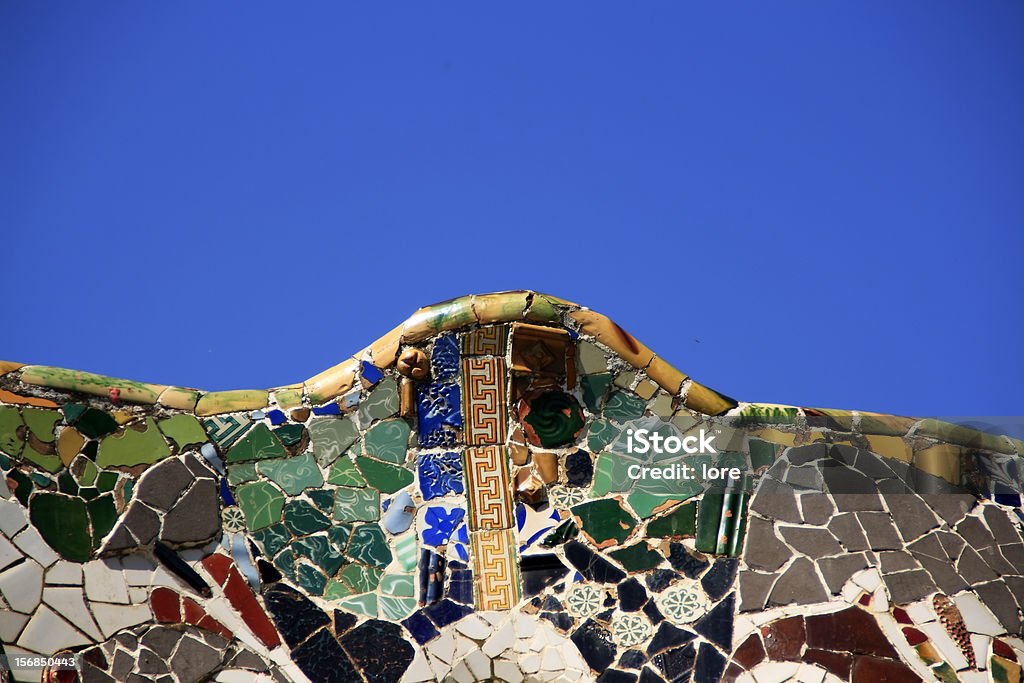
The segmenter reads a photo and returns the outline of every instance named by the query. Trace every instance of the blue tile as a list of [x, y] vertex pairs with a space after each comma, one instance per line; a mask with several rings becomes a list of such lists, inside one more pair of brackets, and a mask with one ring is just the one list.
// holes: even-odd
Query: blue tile
[[371, 363], [367, 361], [361, 361], [361, 376], [364, 381], [371, 385], [376, 385], [384, 376], [382, 371]]
[[451, 493], [460, 494], [464, 492], [462, 473], [462, 462], [460, 454], [455, 452], [446, 452], [442, 453], [427, 453], [420, 456], [418, 465], [419, 483], [424, 500], [428, 500]]
[[235, 501], [228, 485], [227, 479], [222, 477], [220, 480], [220, 494], [225, 507], [235, 506]]
[[424, 518], [425, 527], [421, 532], [423, 542], [428, 545], [439, 546], [446, 544], [451, 537], [453, 532], [462, 520], [465, 514], [465, 510], [458, 508], [449, 508], [438, 506], [432, 506], [427, 508]]
[[278, 409], [275, 409], [267, 412], [267, 416], [270, 420], [272, 425], [279, 425], [284, 423], [288, 419], [284, 412]]
[[421, 447], [446, 447], [455, 445], [458, 437], [458, 430], [462, 425], [459, 385], [452, 383], [430, 383], [417, 388], [418, 438]]
[[336, 401], [322, 406], [313, 408], [312, 411], [315, 415], [340, 415], [340, 409]]
[[448, 597], [457, 602], [468, 605], [473, 603], [472, 571], [466, 569], [452, 570], [450, 576], [448, 592]]
[[417, 642], [422, 645], [436, 637], [439, 633], [431, 621], [424, 615], [422, 611], [417, 611], [402, 622], [406, 628]]
[[457, 375], [459, 367], [459, 347], [458, 342], [454, 335], [445, 335], [435, 340], [431, 356], [431, 368], [434, 379], [441, 381], [453, 379]]
[[450, 600], [446, 599], [426, 608], [422, 611], [439, 627], [443, 627], [455, 622], [473, 612], [473, 610], [465, 606], [456, 603]]

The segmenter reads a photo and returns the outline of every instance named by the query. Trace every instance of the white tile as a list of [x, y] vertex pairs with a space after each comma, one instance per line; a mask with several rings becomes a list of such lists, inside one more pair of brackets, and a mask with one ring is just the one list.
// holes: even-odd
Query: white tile
[[81, 631], [95, 641], [99, 641], [104, 639], [93, 619], [84, 602], [82, 588], [72, 587], [45, 587], [43, 593], [43, 602], [48, 605], [76, 628]]
[[935, 621], [918, 625], [919, 629], [927, 635], [940, 654], [954, 669], [958, 671], [967, 667], [968, 663], [958, 646], [950, 637], [940, 622]]
[[541, 661], [539, 654], [534, 653], [530, 653], [525, 655], [520, 660], [521, 670], [529, 675], [540, 671]]
[[455, 634], [456, 642], [455, 654], [452, 662], [460, 660], [469, 654], [469, 653], [478, 649], [476, 642], [460, 634]]
[[12, 609], [16, 611], [31, 614], [41, 600], [43, 581], [43, 568], [33, 560], [27, 558], [25, 561], [8, 569], [0, 574], [0, 591]]
[[44, 567], [48, 567], [60, 559], [58, 554], [51, 549], [34, 527], [29, 527], [15, 536], [13, 540], [15, 545], [19, 547], [23, 552], [33, 558]]
[[437, 681], [447, 680], [448, 675], [451, 673], [452, 667], [435, 656], [430, 655], [429, 658], [431, 668], [435, 675]]
[[450, 631], [442, 634], [429, 644], [429, 652], [450, 666], [452, 664], [455, 653], [455, 637]]
[[0, 499], [7, 499], [11, 497], [11, 492], [6, 482], [6, 477], [0, 479]]
[[475, 650], [467, 655], [465, 662], [475, 677], [474, 681], [485, 681], [491, 679], [491, 660], [480, 650]]
[[881, 578], [877, 569], [871, 568], [872, 569], [863, 570], [854, 575], [853, 581], [867, 592], [871, 593], [875, 591], [881, 583]]
[[414, 658], [401, 680], [405, 683], [423, 683], [436, 680], [434, 672], [431, 670], [429, 661], [422, 649], [417, 648]]
[[796, 679], [800, 683], [822, 683], [827, 672], [823, 669], [810, 664], [805, 663], [800, 666]]
[[131, 604], [138, 604], [146, 602], [149, 596], [149, 592], [146, 588], [138, 587], [129, 587], [129, 600]]
[[936, 616], [929, 601], [922, 601], [910, 605], [905, 608], [908, 615], [914, 623], [918, 625], [936, 620]]
[[23, 553], [16, 547], [4, 536], [0, 536], [0, 571], [5, 569], [23, 556]]
[[16, 500], [0, 500], [0, 532], [9, 538], [14, 536], [17, 532], [26, 527], [28, 523], [27, 515], [25, 509]]
[[129, 598], [127, 587], [123, 573], [112, 568], [104, 560], [94, 560], [83, 565], [86, 593], [90, 601], [104, 602], [122, 604], [129, 604]]
[[523, 675], [516, 663], [506, 660], [498, 660], [493, 663], [494, 674], [496, 678], [507, 683], [521, 683], [524, 679]]
[[7, 643], [15, 642], [22, 629], [29, 619], [28, 615], [8, 610], [0, 610], [0, 642]]
[[871, 606], [871, 608], [874, 612], [881, 613], [887, 613], [889, 609], [889, 602], [885, 587], [880, 585], [875, 589]]
[[976, 671], [967, 670], [963, 671], [958, 671], [957, 674], [960, 683], [988, 683], [992, 680], [987, 671]]
[[564, 663], [556, 647], [549, 646], [542, 651], [541, 656], [541, 669], [545, 671], [559, 671], [564, 669]]
[[468, 665], [464, 662], [460, 662], [452, 671], [450, 675], [451, 679], [457, 683], [475, 683], [480, 680], [469, 670]]
[[74, 585], [81, 586], [83, 582], [83, 574], [81, 565], [63, 560], [59, 560], [46, 571], [46, 583], [49, 585]]
[[44, 654], [52, 654], [64, 649], [89, 644], [89, 639], [61, 618], [52, 610], [44, 605], [37, 610], [23, 631], [18, 641], [18, 645], [27, 649]]
[[153, 583], [154, 574], [158, 568], [149, 558], [136, 554], [123, 557], [119, 564], [119, 568], [123, 573], [125, 582], [130, 586], [150, 587]]
[[130, 606], [101, 603], [92, 603], [90, 606], [96, 621], [104, 636], [108, 638], [120, 629], [151, 621], [153, 617], [147, 605], [136, 605]]
[[991, 637], [979, 634], [971, 634], [970, 637], [972, 647], [976, 655], [976, 660], [982, 668], [987, 668], [988, 655], [992, 640]]
[[499, 655], [513, 646], [516, 639], [516, 634], [512, 622], [510, 621], [501, 627], [487, 640], [482, 649], [485, 654], [491, 658], [495, 658]]
[[752, 670], [753, 677], [759, 683], [783, 683], [789, 680], [795, 676], [800, 667], [800, 663], [796, 662], [772, 662], [761, 664]]
[[514, 619], [515, 631], [520, 638], [529, 638], [533, 636], [538, 626], [539, 620], [537, 617], [521, 612], [515, 612]]
[[484, 640], [490, 636], [492, 632], [492, 628], [488, 622], [475, 615], [469, 615], [455, 624], [456, 630], [469, 638], [479, 641]]
[[[27, 683], [41, 681], [43, 669], [33, 669], [31, 670], [20, 670], [18, 674], [19, 679]], [[25, 655], [38, 654], [13, 645], [4, 645], [4, 649], [8, 655]]]
[[955, 597], [954, 601], [961, 613], [968, 630], [972, 632], [993, 636], [999, 635], [1005, 632], [1004, 628], [974, 593], [964, 593]]

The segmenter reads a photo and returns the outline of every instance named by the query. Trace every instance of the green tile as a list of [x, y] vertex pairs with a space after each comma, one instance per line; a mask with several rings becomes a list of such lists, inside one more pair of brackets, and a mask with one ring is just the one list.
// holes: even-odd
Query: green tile
[[392, 595], [398, 597], [414, 597], [415, 593], [414, 578], [412, 574], [388, 574], [383, 576], [380, 582], [380, 589], [382, 594]]
[[333, 576], [344, 563], [341, 553], [330, 543], [327, 534], [319, 534], [294, 541], [291, 545], [292, 550], [297, 556], [306, 558], [316, 565], [328, 576]]
[[323, 595], [327, 584], [327, 577], [315, 567], [306, 563], [298, 563], [296, 567], [296, 582], [308, 593], [314, 595]]
[[286, 577], [294, 581], [296, 576], [296, 562], [294, 554], [291, 550], [285, 550], [276, 557], [273, 562], [274, 566]]
[[387, 419], [373, 426], [367, 433], [365, 437], [365, 450], [367, 454], [383, 460], [397, 464], [401, 464], [405, 461], [411, 429], [407, 422], [401, 419]]
[[33, 496], [29, 506], [31, 523], [39, 532], [48, 544], [65, 559], [75, 562], [87, 562], [92, 550], [92, 537], [90, 533], [86, 503], [80, 499], [54, 493], [42, 492]]
[[66, 470], [57, 477], [58, 490], [62, 493], [74, 496], [78, 495], [79, 486], [70, 472]]
[[769, 467], [775, 462], [776, 449], [775, 445], [766, 441], [750, 438], [748, 444], [752, 468], [756, 470], [762, 467]]
[[307, 491], [306, 496], [322, 511], [329, 514], [333, 511], [334, 495], [333, 490], [317, 489]]
[[744, 426], [760, 424], [793, 424], [798, 416], [798, 409], [794, 407], [766, 406], [753, 404], [743, 408], [735, 420], [736, 426]]
[[260, 423], [255, 426], [232, 447], [227, 455], [226, 462], [231, 463], [287, 457], [287, 452], [281, 443], [265, 424]]
[[327, 585], [323, 597], [328, 600], [340, 600], [350, 595], [354, 592], [348, 584], [338, 580], [330, 580]]
[[614, 499], [604, 499], [600, 500], [589, 501], [573, 507], [571, 511], [576, 517], [582, 532], [599, 548], [620, 544], [628, 537], [636, 526], [637, 520]]
[[12, 407], [0, 407], [0, 451], [11, 457], [18, 458], [22, 450], [24, 439], [18, 433], [19, 428], [24, 424], [17, 409]]
[[327, 482], [338, 486], [363, 487], [367, 483], [353, 461], [347, 457], [340, 457], [332, 464], [328, 474]]
[[335, 501], [333, 515], [336, 521], [374, 521], [380, 518], [380, 496], [377, 490], [366, 488], [361, 489], [340, 487], [335, 492]]
[[418, 547], [417, 538], [414, 532], [410, 532], [392, 541], [392, 547], [397, 561], [402, 570], [409, 571], [416, 569], [417, 565]]
[[98, 475], [96, 481], [96, 487], [102, 492], [109, 492], [114, 490], [119, 476], [117, 472], [107, 471], [101, 471]]
[[74, 403], [63, 406], [67, 422], [75, 427], [85, 436], [91, 438], [100, 438], [116, 431], [119, 426], [115, 419], [106, 412], [93, 408], [87, 408]]
[[40, 453], [28, 442], [21, 456], [24, 461], [30, 462], [49, 472], [54, 473], [60, 471], [63, 467], [63, 463], [57, 455]]
[[285, 525], [292, 534], [298, 536], [313, 533], [327, 529], [331, 523], [327, 516], [305, 499], [289, 500], [285, 505], [283, 512]]
[[55, 439], [54, 429], [57, 423], [61, 421], [62, 417], [61, 413], [56, 410], [52, 410], [33, 408], [24, 408], [22, 411], [22, 418], [29, 429], [36, 437], [45, 442], [53, 442]]
[[159, 421], [158, 425], [163, 434], [174, 442], [179, 450], [183, 449], [189, 446], [202, 444], [207, 441], [206, 433], [197, 419], [191, 415], [179, 414]]
[[646, 401], [631, 392], [620, 390], [611, 394], [603, 411], [603, 416], [607, 419], [611, 419], [619, 422], [623, 422], [642, 417]]
[[695, 481], [686, 481], [681, 484], [674, 493], [668, 494], [649, 493], [645, 490], [637, 490], [630, 493], [627, 497], [627, 501], [640, 518], [647, 519], [661, 510], [688, 499], [702, 491], [701, 485]]
[[305, 428], [302, 424], [288, 424], [272, 430], [284, 446], [289, 447], [298, 443], [302, 440]]
[[551, 548], [562, 544], [577, 537], [580, 529], [574, 519], [570, 519], [564, 521], [546, 536], [541, 540], [541, 546], [547, 548]]
[[412, 483], [414, 478], [413, 474], [410, 470], [381, 462], [367, 457], [359, 457], [356, 462], [369, 486], [375, 488], [384, 493], [393, 493]]
[[409, 597], [398, 597], [390, 595], [382, 591], [378, 598], [380, 616], [394, 621], [399, 621], [411, 615], [417, 608], [417, 603], [415, 598]]
[[625, 456], [607, 452], [598, 454], [592, 485], [592, 496], [601, 497], [610, 492], [623, 492], [628, 491], [636, 484], [636, 480], [627, 475], [630, 465], [640, 465], [641, 461]]
[[387, 418], [397, 414], [399, 410], [399, 397], [397, 384], [394, 378], [388, 377], [381, 381], [360, 403], [358, 411], [360, 422], [365, 426], [376, 420]]
[[94, 545], [98, 546], [103, 538], [111, 531], [119, 516], [113, 494], [107, 494], [91, 500], [87, 503], [87, 507], [91, 522]]
[[339, 606], [344, 610], [374, 618], [378, 617], [377, 593], [370, 592], [350, 597], [340, 601]]
[[232, 486], [236, 486], [242, 483], [257, 480], [256, 463], [241, 463], [227, 466], [228, 483]]
[[39, 472], [32, 472], [30, 476], [38, 488], [44, 489], [50, 487], [54, 481], [47, 475]]
[[264, 554], [271, 558], [275, 556], [285, 548], [291, 540], [292, 537], [283, 523], [278, 522], [262, 529], [251, 534], [252, 536], [260, 546]]
[[94, 499], [99, 496], [99, 491], [94, 487], [82, 487], [79, 491], [78, 495], [86, 501], [90, 501]]
[[302, 455], [272, 460], [260, 461], [257, 466], [258, 471], [265, 477], [270, 479], [289, 495], [297, 495], [307, 488], [315, 488], [323, 485], [324, 480], [320, 469], [315, 461], [312, 453], [307, 453]]
[[593, 413], [600, 413], [607, 390], [612, 380], [612, 374], [597, 374], [585, 376], [581, 378], [581, 385], [584, 401], [588, 409]]
[[80, 486], [91, 486], [95, 484], [99, 473], [97, 468], [93, 462], [86, 458], [82, 458], [83, 463], [81, 473], [78, 479]]
[[235, 498], [245, 517], [247, 526], [251, 532], [261, 529], [281, 520], [281, 516], [284, 505], [284, 494], [271, 483], [260, 481], [239, 486], [235, 493]]
[[620, 428], [609, 421], [600, 419], [592, 421], [587, 434], [587, 438], [588, 450], [596, 453], [601, 451], [618, 437], [620, 433]]
[[354, 561], [382, 568], [386, 567], [392, 560], [392, 554], [382, 529], [376, 524], [364, 524], [355, 529], [350, 540], [346, 555]]
[[351, 536], [352, 530], [352, 525], [343, 523], [334, 523], [328, 531], [328, 536], [333, 545], [343, 553], [347, 547], [348, 541]]
[[342, 570], [339, 577], [345, 583], [356, 593], [362, 593], [374, 590], [379, 583], [382, 571], [381, 569], [375, 567], [359, 564], [348, 564]]
[[315, 456], [321, 467], [326, 467], [336, 459], [359, 438], [359, 431], [349, 415], [343, 418], [323, 418], [312, 421], [308, 428]]
[[141, 464], [151, 464], [170, 455], [170, 449], [152, 418], [147, 418], [139, 431], [138, 424], [123, 429], [106, 437], [101, 441], [96, 461], [99, 467], [118, 466], [130, 467]]
[[696, 512], [697, 506], [695, 502], [689, 502], [675, 508], [668, 513], [649, 522], [647, 526], [646, 537], [670, 538], [693, 537], [696, 532]]
[[665, 560], [660, 554], [651, 549], [644, 541], [636, 544], [610, 552], [609, 555], [618, 562], [629, 572], [638, 572], [651, 570], [659, 566]]

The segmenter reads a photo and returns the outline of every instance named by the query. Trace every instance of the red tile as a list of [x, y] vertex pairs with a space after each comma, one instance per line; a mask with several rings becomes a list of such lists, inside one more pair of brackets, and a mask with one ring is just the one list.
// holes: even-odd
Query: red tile
[[902, 629], [903, 633], [907, 640], [909, 645], [915, 646], [927, 640], [927, 636], [916, 628], [907, 626]]
[[818, 665], [844, 681], [848, 680], [852, 664], [852, 658], [850, 654], [814, 649], [807, 649], [803, 655], [802, 661]]
[[866, 607], [870, 606], [871, 602], [872, 596], [868, 594], [862, 594], [858, 601], [861, 605]]
[[1017, 658], [1014, 650], [1005, 643], [998, 639], [993, 639], [993, 653], [1012, 662], [1016, 662]]
[[151, 606], [158, 622], [165, 623], [181, 623], [180, 599], [179, 595], [170, 589], [163, 587], [158, 587], [152, 591], [150, 598]]
[[233, 566], [232, 559], [224, 555], [214, 553], [206, 557], [202, 561], [203, 566], [219, 586], [223, 586], [227, 580], [230, 571]]
[[893, 614], [895, 618], [898, 623], [903, 624], [912, 625], [913, 623], [909, 616], [905, 610], [899, 607], [895, 607], [893, 610]]
[[183, 621], [188, 624], [197, 625], [199, 622], [206, 614], [205, 610], [190, 598], [184, 598], [184, 617]]
[[809, 648], [874, 655], [892, 659], [897, 659], [898, 655], [892, 645], [879, 627], [874, 617], [858, 607], [851, 607], [837, 612], [806, 617], [806, 627], [807, 643]]
[[900, 661], [866, 656], [859, 656], [855, 658], [850, 683], [878, 683], [882, 681], [889, 683], [920, 683], [922, 679], [915, 673]]
[[255, 635], [269, 648], [274, 648], [281, 642], [276, 630], [262, 607], [256, 599], [246, 582], [237, 571], [232, 571], [224, 588], [224, 592], [232, 605]]
[[231, 639], [233, 636], [232, 632], [219, 622], [208, 615], [201, 618], [196, 625], [199, 627], [218, 634], [226, 638]]

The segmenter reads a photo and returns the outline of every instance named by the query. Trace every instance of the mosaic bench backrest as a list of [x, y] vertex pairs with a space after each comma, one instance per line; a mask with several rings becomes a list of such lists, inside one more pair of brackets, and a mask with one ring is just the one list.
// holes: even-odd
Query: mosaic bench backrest
[[[690, 379], [603, 316], [567, 301], [529, 291], [467, 297], [425, 308], [356, 356], [305, 382], [272, 390], [211, 392], [133, 382], [55, 368], [0, 362], [0, 636], [6, 656], [80, 653], [80, 671], [17, 669], [18, 680], [303, 681], [786, 681], [1020, 681], [1024, 584], [1020, 468], [1024, 442], [932, 420], [734, 401]], [[676, 446], [674, 453], [638, 447], [644, 432]], [[714, 481], [684, 474], [708, 470], [735, 475]]]

